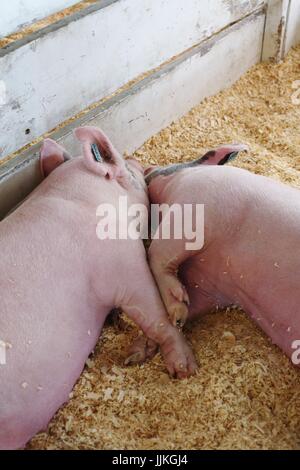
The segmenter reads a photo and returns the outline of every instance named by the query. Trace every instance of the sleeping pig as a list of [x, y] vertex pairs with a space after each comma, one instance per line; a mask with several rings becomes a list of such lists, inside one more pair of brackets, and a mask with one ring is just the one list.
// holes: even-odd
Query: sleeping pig
[[187, 249], [187, 240], [184, 236], [180, 239], [153, 239], [149, 251], [149, 262], [170, 318], [174, 325], [184, 323], [188, 317], [192, 318], [214, 309], [235, 305], [240, 306], [295, 363], [299, 365], [300, 329], [300, 191], [274, 180], [234, 167], [221, 165], [236, 156], [239, 151], [247, 149], [242, 145], [232, 145], [210, 151], [203, 157], [189, 164], [173, 165], [163, 168], [149, 168], [145, 172], [151, 203], [172, 205], [176, 203], [182, 207], [186, 204], [204, 204], [204, 244], [196, 249]]
[[0, 364], [0, 449], [22, 448], [36, 432], [44, 429], [55, 412], [67, 399], [99, 337], [105, 318], [114, 307], [119, 307], [138, 324], [150, 340], [159, 344], [170, 374], [185, 378], [196, 369], [195, 361], [181, 334], [169, 321], [147, 263], [142, 239], [98, 239], [96, 235], [96, 208], [103, 203], [117, 204], [120, 196], [127, 196], [128, 204], [139, 203], [148, 206], [148, 198], [142, 170], [136, 162], [123, 160], [106, 136], [98, 128], [82, 127], [74, 132], [83, 145], [83, 156], [72, 159], [63, 148], [50, 139], [44, 141], [41, 151], [41, 168], [45, 179], [20, 207], [0, 223], [0, 276], [1, 298], [0, 335], [2, 352]]

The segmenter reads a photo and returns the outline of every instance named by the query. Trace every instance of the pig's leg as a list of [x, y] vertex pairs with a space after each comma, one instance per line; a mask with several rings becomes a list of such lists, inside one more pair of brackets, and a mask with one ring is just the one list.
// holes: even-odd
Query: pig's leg
[[170, 374], [179, 378], [184, 378], [194, 373], [197, 367], [193, 354], [190, 348], [187, 344], [181, 332], [170, 323], [145, 257], [144, 262], [141, 255], [139, 258], [139, 265], [134, 267], [134, 274], [130, 281], [131, 289], [127, 290], [125, 295], [122, 299], [120, 305], [122, 309], [143, 331], [148, 338], [159, 345], [162, 354], [165, 360], [167, 368]]
[[111, 311], [106, 320], [106, 323], [113, 326], [116, 330], [124, 331], [126, 330], [128, 326], [125, 321], [121, 318], [121, 314], [122, 312], [120, 309], [116, 308]]
[[159, 346], [158, 344], [144, 335], [140, 335], [132, 344], [129, 349], [127, 358], [125, 360], [125, 365], [130, 365], [141, 364], [148, 360], [153, 358], [156, 354], [158, 352]]
[[183, 326], [188, 316], [189, 297], [185, 288], [178, 277], [178, 270], [180, 265], [189, 257], [196, 253], [191, 251], [186, 251], [185, 246], [185, 240], [178, 240], [174, 239], [170, 240], [158, 239], [154, 239], [152, 242], [148, 252], [150, 266], [155, 278], [171, 322], [175, 326]]

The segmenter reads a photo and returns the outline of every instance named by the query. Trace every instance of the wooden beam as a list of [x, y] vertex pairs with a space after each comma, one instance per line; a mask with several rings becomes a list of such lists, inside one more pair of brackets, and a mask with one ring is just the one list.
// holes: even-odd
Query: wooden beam
[[66, 8], [80, 2], [80, 0], [52, 0], [48, 1], [34, 0], [10, 0], [8, 1], [2, 1], [0, 8], [0, 38], [7, 36], [22, 29], [26, 26]]
[[263, 61], [274, 60], [278, 62], [284, 58], [286, 51], [285, 43], [287, 23], [288, 15], [289, 17], [290, 0], [268, 0], [268, 5], [266, 21], [264, 41], [262, 57]]
[[0, 78], [6, 83], [7, 101], [0, 109], [0, 160], [24, 146], [94, 102], [109, 95], [139, 75], [159, 66], [185, 50], [192, 47], [253, 11], [255, 7], [262, 4], [262, 0], [204, 0], [155, 0], [101, 0], [83, 10], [14, 43], [0, 50]]
[[285, 46], [285, 53], [287, 54], [292, 47], [300, 44], [300, 0], [291, 0], [290, 5], [288, 18], [286, 35]]
[[[151, 136], [170, 124], [174, 120], [179, 118], [206, 97], [216, 93], [232, 84], [253, 65], [260, 62], [265, 19], [264, 9], [260, 9], [248, 16], [162, 66], [159, 70], [112, 98], [96, 107], [80, 118], [54, 133], [51, 137], [58, 141], [68, 149], [74, 156], [80, 154], [81, 149], [71, 133], [74, 128], [83, 125], [95, 125], [104, 129], [121, 152], [132, 152]], [[40, 143], [19, 155], [0, 168], [0, 216], [4, 216], [10, 209], [21, 201], [41, 180], [38, 164], [38, 155]]]

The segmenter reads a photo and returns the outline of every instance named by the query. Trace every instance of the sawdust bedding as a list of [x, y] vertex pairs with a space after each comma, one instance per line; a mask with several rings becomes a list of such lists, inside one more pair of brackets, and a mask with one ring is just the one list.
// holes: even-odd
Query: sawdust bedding
[[[183, 381], [170, 380], [159, 355], [141, 367], [124, 368], [123, 361], [128, 347], [139, 331], [130, 323], [126, 332], [110, 326], [106, 326], [96, 348], [72, 393], [69, 403], [56, 414], [47, 431], [36, 436], [28, 447], [32, 449], [300, 449], [300, 372], [290, 362], [246, 316], [242, 311], [235, 309], [210, 314], [187, 326], [185, 335], [192, 345], [200, 365], [198, 375]], [[261, 64], [253, 68], [232, 87], [203, 102], [180, 120], [150, 139], [135, 155], [143, 162], [163, 164], [193, 159], [208, 149], [222, 143], [237, 141], [249, 143], [251, 153], [238, 159], [233, 164], [300, 187], [300, 105], [292, 104], [293, 82], [300, 79], [300, 46], [281, 64]]]

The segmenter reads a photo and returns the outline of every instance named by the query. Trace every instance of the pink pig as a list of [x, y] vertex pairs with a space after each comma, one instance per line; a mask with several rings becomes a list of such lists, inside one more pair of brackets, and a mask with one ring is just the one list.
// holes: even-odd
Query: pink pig
[[204, 204], [204, 246], [200, 249], [191, 251], [186, 249], [187, 239], [154, 239], [149, 250], [149, 261], [170, 318], [174, 325], [213, 309], [236, 305], [242, 307], [249, 315], [292, 360], [295, 364], [299, 364], [300, 348], [300, 191], [271, 179], [234, 167], [215, 166], [225, 163], [246, 147], [241, 144], [219, 148], [208, 153], [200, 159], [189, 164], [173, 165], [163, 168], [149, 168], [145, 172], [151, 204]]
[[[196, 365], [192, 354], [179, 331], [170, 324], [148, 265], [142, 240], [99, 240], [96, 235], [96, 208], [102, 203], [117, 204], [120, 195], [128, 196], [128, 204], [139, 203], [148, 206], [148, 197], [141, 167], [132, 160], [124, 161], [104, 134], [96, 128], [86, 127], [75, 130], [76, 137], [83, 143], [84, 156], [71, 159], [62, 147], [48, 139], [44, 141], [41, 152], [41, 169], [46, 178], [21, 206], [0, 224], [0, 244], [1, 250], [0, 273], [1, 301], [0, 332], [1, 346], [5, 345], [5, 364], [0, 363], [0, 449], [22, 448], [34, 434], [46, 427], [50, 419], [62, 404], [67, 401], [70, 393], [99, 337], [105, 318], [114, 307], [119, 307], [141, 327], [147, 337], [159, 344], [170, 374], [185, 377], [194, 372]], [[102, 162], [96, 161], [91, 149], [94, 144], [101, 154]]]

